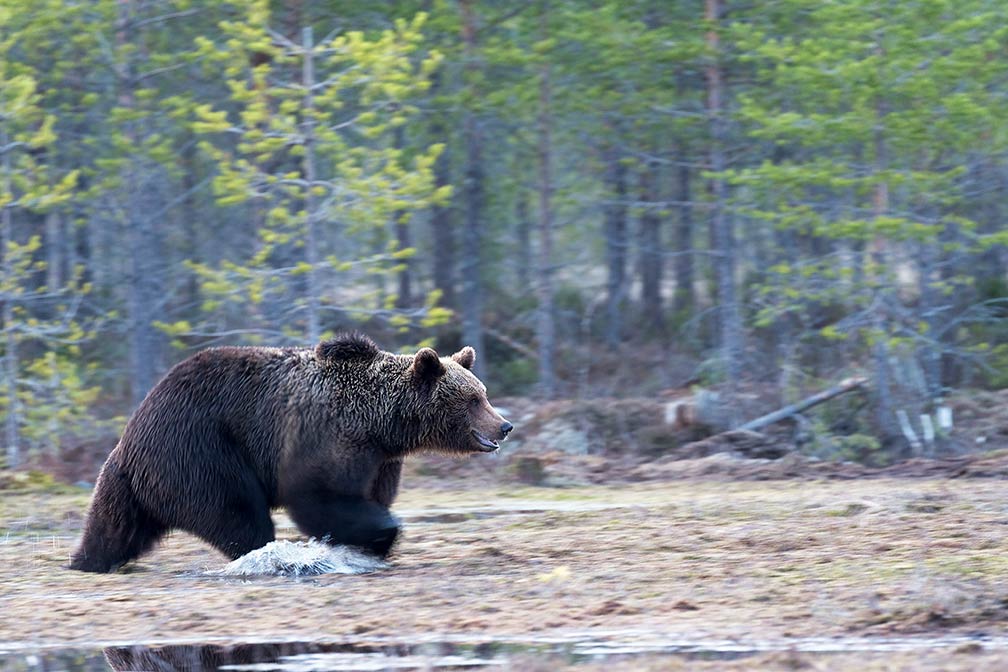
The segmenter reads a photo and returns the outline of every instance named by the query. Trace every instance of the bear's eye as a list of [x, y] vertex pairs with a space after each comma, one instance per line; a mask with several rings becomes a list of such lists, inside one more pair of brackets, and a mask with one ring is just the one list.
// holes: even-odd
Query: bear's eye
[[481, 401], [479, 397], [471, 397], [468, 401], [469, 406], [473, 408], [475, 408], [481, 405]]

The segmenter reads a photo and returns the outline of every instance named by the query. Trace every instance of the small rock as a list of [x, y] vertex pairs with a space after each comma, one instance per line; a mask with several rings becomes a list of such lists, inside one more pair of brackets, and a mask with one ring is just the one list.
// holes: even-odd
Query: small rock
[[695, 611], [699, 610], [699, 607], [692, 603], [685, 600], [680, 600], [671, 606], [673, 609], [683, 611]]

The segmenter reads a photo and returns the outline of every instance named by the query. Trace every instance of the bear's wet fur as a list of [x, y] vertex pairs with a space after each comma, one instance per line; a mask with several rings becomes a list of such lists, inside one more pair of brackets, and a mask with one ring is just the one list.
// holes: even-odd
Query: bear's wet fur
[[80, 545], [69, 566], [81, 571], [110, 572], [146, 552], [173, 528], [194, 533], [233, 559], [275, 540], [270, 509], [284, 507], [301, 532], [329, 543], [355, 545], [383, 557], [389, 553], [399, 534], [399, 522], [388, 510], [398, 491], [403, 458], [425, 450], [456, 455], [492, 451], [512, 428], [487, 402], [485, 386], [471, 373], [476, 353], [469, 347], [442, 359], [429, 347], [407, 356], [383, 352], [366, 336], [351, 333], [318, 344], [313, 348], [223, 347], [204, 350], [178, 364], [152, 389], [134, 413], [99, 475]]

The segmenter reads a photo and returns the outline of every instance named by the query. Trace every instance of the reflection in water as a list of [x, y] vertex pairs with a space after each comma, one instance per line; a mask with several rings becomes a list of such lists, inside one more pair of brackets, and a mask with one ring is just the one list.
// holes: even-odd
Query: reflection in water
[[325, 651], [327, 647], [317, 644], [293, 642], [273, 644], [212, 645], [174, 645], [158, 647], [135, 646], [127, 647], [110, 647], [103, 650], [108, 666], [117, 671], [145, 671], [155, 672], [179, 670], [216, 670], [226, 665], [244, 665], [260, 663], [274, 663], [285, 657]]
[[193, 671], [216, 670], [273, 670], [278, 672], [331, 671], [461, 669], [505, 664], [506, 660], [479, 655], [488, 645], [464, 645], [444, 643], [423, 645], [386, 645], [334, 644], [290, 642], [270, 644], [215, 645], [194, 645], [111, 647], [104, 649], [105, 658], [113, 670], [155, 672], [179, 670]]
[[280, 643], [208, 644], [108, 647], [102, 654], [93, 650], [61, 650], [0, 652], [0, 670], [22, 672], [67, 670], [90, 672], [109, 669], [152, 672], [217, 670], [294, 672], [364, 670], [456, 670], [495, 667], [517, 669], [575, 662], [612, 660], [638, 656], [670, 656], [680, 660], [731, 660], [764, 653], [786, 651], [816, 656], [845, 653], [928, 652], [967, 646], [988, 651], [1008, 651], [1008, 636], [941, 635], [898, 637], [820, 637], [755, 640], [686, 638], [679, 639], [651, 632], [603, 632], [594, 631], [533, 638], [508, 638], [479, 642], [464, 636], [444, 636], [421, 642], [383, 639], [352, 643], [284, 642]]
[[99, 652], [91, 651], [63, 650], [65, 651], [46, 651], [45, 653], [11, 654], [0, 655], [0, 668], [6, 672], [31, 672], [40, 671], [107, 672], [109, 668], [104, 658]]

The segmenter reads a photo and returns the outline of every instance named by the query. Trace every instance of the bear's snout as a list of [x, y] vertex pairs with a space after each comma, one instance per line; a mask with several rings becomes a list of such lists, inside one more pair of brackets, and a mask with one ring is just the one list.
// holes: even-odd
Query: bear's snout
[[506, 421], [500, 426], [500, 431], [502, 435], [502, 438], [507, 438], [508, 434], [513, 430], [513, 426], [510, 422]]

